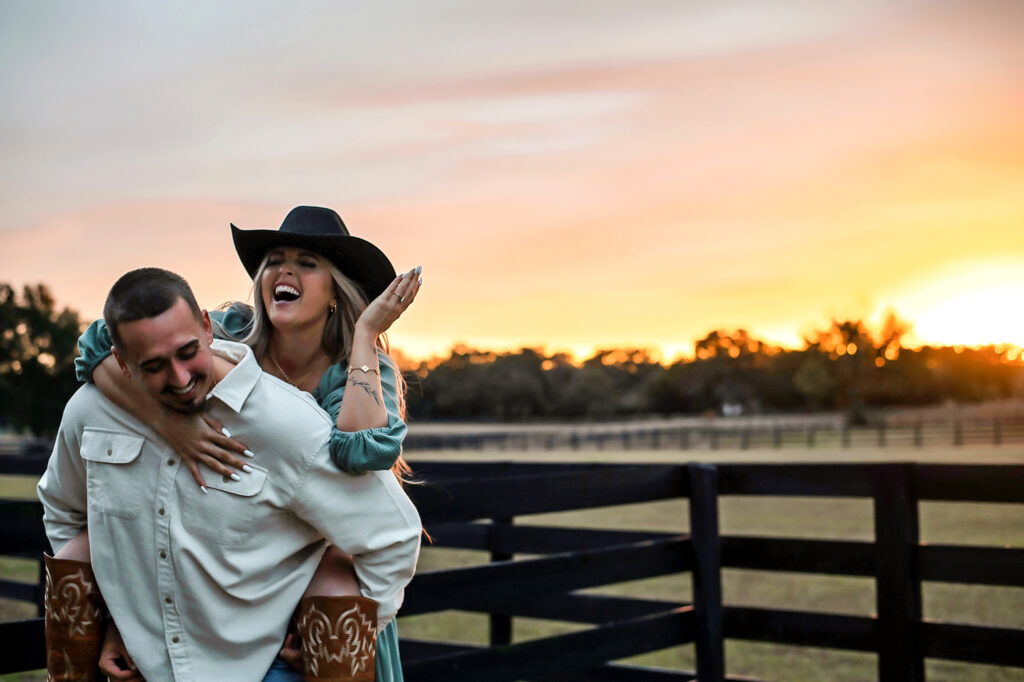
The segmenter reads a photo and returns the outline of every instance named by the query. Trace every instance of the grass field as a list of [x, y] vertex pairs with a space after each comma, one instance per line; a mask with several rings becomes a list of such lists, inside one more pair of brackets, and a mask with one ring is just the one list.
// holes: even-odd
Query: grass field
[[[415, 468], [416, 460], [565, 461], [592, 462], [797, 462], [916, 461], [942, 463], [1024, 463], [1024, 446], [978, 448], [762, 450], [734, 451], [633, 451], [625, 454], [608, 451], [515, 452], [511, 451], [414, 452], [408, 457]], [[721, 531], [726, 534], [870, 540], [874, 537], [870, 501], [803, 498], [724, 498], [720, 501]], [[733, 570], [723, 571], [723, 597], [727, 604], [779, 607], [865, 615], [875, 612], [874, 585], [869, 579]], [[858, 681], [876, 679], [876, 664], [874, 655], [730, 641], [726, 641], [727, 672], [773, 680]], [[924, 542], [1024, 547], [1024, 505], [921, 503], [921, 534]], [[924, 585], [924, 617], [1024, 628], [1024, 589], [928, 583]], [[517, 518], [515, 523], [686, 532], [689, 524], [685, 499], [652, 503]], [[487, 616], [460, 612], [448, 612], [400, 619], [400, 633], [407, 637], [476, 644], [487, 643]], [[1024, 682], [1024, 670], [927, 661], [928, 681]], [[685, 601], [692, 599], [689, 576], [678, 575], [597, 588], [594, 592]], [[420, 571], [487, 562], [486, 553], [425, 547], [420, 562]], [[512, 629], [516, 641], [576, 630], [586, 626], [517, 618]], [[693, 670], [693, 647], [688, 645], [646, 655], [629, 662]], [[0, 497], [33, 497], [35, 481], [0, 476]], [[37, 568], [32, 561], [0, 560], [0, 575], [34, 581]], [[32, 606], [0, 601], [0, 620], [33, 616]], [[43, 676], [0, 676], [4, 680], [42, 680]]]

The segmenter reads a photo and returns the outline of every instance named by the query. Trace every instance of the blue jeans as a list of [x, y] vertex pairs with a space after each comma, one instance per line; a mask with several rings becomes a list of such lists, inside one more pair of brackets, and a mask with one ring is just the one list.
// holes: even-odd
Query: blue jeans
[[262, 682], [302, 682], [302, 675], [296, 671], [286, 662], [279, 656], [277, 656], [264, 678]]

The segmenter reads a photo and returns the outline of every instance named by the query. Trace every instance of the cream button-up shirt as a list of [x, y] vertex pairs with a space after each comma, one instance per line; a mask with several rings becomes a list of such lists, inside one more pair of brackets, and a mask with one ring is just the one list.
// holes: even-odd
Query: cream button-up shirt
[[386, 625], [399, 609], [418, 556], [421, 526], [417, 511], [389, 470], [355, 476], [343, 473], [332, 464], [328, 451], [332, 422], [309, 395], [262, 372], [248, 346], [216, 340], [213, 351], [237, 364], [207, 396], [211, 413], [256, 455], [248, 462], [254, 471], [237, 482], [204, 469], [209, 494], [203, 494], [170, 446], [147, 427], [107, 400], [91, 385], [83, 386], [68, 403], [47, 469], [38, 485], [46, 530], [54, 552], [88, 526], [93, 569], [109, 609], [137, 666], [148, 681], [261, 680], [281, 647], [291, 615], [315, 570], [328, 540], [352, 556], [363, 595], [378, 601], [378, 627]]

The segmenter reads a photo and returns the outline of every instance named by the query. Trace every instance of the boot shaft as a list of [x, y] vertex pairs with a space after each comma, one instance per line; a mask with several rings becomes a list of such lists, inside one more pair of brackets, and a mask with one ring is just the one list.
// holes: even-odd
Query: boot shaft
[[102, 679], [97, 666], [106, 628], [107, 611], [90, 565], [85, 562], [54, 558], [44, 554], [45, 574], [45, 634], [47, 654], [48, 682], [94, 681]]
[[377, 621], [377, 603], [366, 597], [343, 596], [339, 597], [306, 597], [301, 601], [296, 617], [296, 626], [302, 641], [302, 652], [305, 682], [373, 682], [375, 675], [375, 664]]

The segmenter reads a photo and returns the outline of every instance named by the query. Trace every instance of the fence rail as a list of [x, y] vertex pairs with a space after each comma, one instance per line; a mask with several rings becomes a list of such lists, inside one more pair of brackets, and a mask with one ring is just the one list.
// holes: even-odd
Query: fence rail
[[[1024, 668], [1024, 629], [945, 622], [922, 618], [921, 588], [924, 581], [1024, 587], [1024, 548], [921, 545], [918, 528], [919, 501], [951, 501], [1024, 504], [1024, 465], [843, 464], [742, 464], [634, 465], [419, 462], [416, 473], [432, 483], [411, 489], [436, 547], [489, 551], [491, 563], [418, 574], [408, 591], [402, 615], [429, 614], [453, 609], [489, 615], [490, 647], [402, 639], [406, 679], [411, 680], [741, 680], [726, 674], [723, 641], [731, 639], [874, 653], [881, 682], [923, 681], [925, 658]], [[722, 496], [802, 496], [870, 499], [873, 503], [874, 541], [861, 541], [720, 535], [717, 509]], [[756, 607], [722, 602], [721, 573], [724, 567], [872, 578], [875, 585], [876, 615], [850, 615]], [[515, 518], [529, 514], [582, 509], [681, 498], [689, 504], [690, 533], [682, 534], [522, 525]], [[590, 587], [677, 573], [693, 575], [693, 594], [647, 599], [581, 593]], [[0, 523], [18, 531], [4, 537], [0, 553], [33, 551], [42, 545], [35, 503], [0, 504]], [[0, 664], [0, 673], [39, 667], [42, 651], [39, 620], [3, 625], [3, 632], [23, 644]], [[696, 671], [669, 671], [615, 663], [620, 659], [691, 642], [696, 649]], [[512, 641], [513, 617], [551, 619], [590, 626], [582, 631], [524, 642]]]
[[581, 425], [530, 426], [444, 432], [417, 432], [413, 428], [406, 440], [406, 449], [413, 450], [463, 449], [468, 450], [571, 450], [579, 449], [640, 450], [815, 448], [821, 447], [838, 448], [902, 446], [909, 447], [1024, 444], [1024, 415], [911, 421], [878, 419], [870, 426], [848, 426], [835, 419], [781, 419], [733, 420], [720, 418], [693, 421], [684, 425], [668, 421], [661, 425], [649, 422], [638, 425], [623, 423], [605, 426]]
[[[405, 439], [405, 449], [412, 451], [452, 450], [658, 450], [824, 448], [963, 446], [1017, 444], [1024, 443], [1024, 414], [918, 419], [875, 417], [869, 426], [849, 426], [837, 415], [764, 417], [755, 419], [694, 419], [681, 423], [675, 420], [599, 424], [514, 426], [446, 431], [433, 426], [429, 430], [417, 431], [415, 425]], [[0, 467], [9, 466], [7, 459], [26, 461], [29, 468], [37, 467], [36, 461], [47, 458], [53, 444], [40, 438], [27, 441], [0, 442]]]

